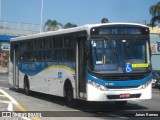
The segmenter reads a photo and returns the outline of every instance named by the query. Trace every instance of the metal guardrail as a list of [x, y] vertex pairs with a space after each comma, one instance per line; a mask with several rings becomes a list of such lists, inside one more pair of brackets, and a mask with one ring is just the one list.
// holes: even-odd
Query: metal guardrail
[[40, 31], [40, 26], [39, 24], [23, 23], [14, 22], [4, 21], [0, 21], [0, 34], [3, 35], [7, 35], [20, 36], [32, 34], [39, 33]]
[[17, 30], [28, 31], [39, 32], [40, 30], [40, 25], [38, 24], [24, 23], [11, 22], [5, 21], [0, 21], [0, 29], [10, 29]]

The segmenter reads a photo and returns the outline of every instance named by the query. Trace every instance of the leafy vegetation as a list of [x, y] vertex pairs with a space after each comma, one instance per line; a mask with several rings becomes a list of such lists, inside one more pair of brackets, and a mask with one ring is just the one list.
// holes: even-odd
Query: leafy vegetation
[[149, 10], [151, 15], [152, 15], [151, 22], [152, 27], [157, 25], [156, 24], [157, 21], [160, 22], [160, 2], [159, 2], [156, 4], [151, 6]]
[[64, 26], [60, 23], [55, 20], [48, 19], [45, 23], [44, 27], [44, 31], [54, 31], [64, 28], [65, 29], [73, 27], [77, 27], [77, 25], [69, 22], [64, 25]]
[[9, 63], [9, 53], [4, 53], [1, 48], [0, 46], [0, 59], [1, 57], [0, 62], [0, 67], [8, 67]]

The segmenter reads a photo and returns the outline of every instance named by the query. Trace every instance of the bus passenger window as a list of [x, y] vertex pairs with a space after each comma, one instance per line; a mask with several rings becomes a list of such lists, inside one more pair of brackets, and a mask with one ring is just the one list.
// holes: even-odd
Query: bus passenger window
[[67, 36], [65, 37], [64, 38], [63, 52], [63, 59], [66, 60], [75, 60], [75, 53], [76, 49], [75, 51], [76, 46], [76, 42], [74, 38], [74, 36]]
[[43, 60], [48, 61], [52, 60], [52, 51], [50, 50], [46, 50], [44, 51], [43, 52]]
[[35, 46], [34, 47], [34, 42], [35, 41], [31, 40], [27, 42], [27, 50], [34, 50]]
[[54, 50], [52, 54], [52, 59], [55, 60], [62, 60], [62, 50], [61, 49], [59, 50]]
[[64, 49], [63, 55], [64, 54], [63, 56], [64, 60], [75, 60], [75, 50], [73, 49]]
[[35, 43], [35, 48], [38, 49], [42, 49], [42, 40], [36, 40]]
[[62, 48], [62, 38], [61, 37], [57, 37], [54, 42], [54, 47], [52, 48]]
[[52, 47], [52, 40], [50, 39], [45, 39], [44, 38], [43, 43], [44, 46], [42, 47], [46, 50], [47, 49], [51, 49]]
[[19, 56], [20, 61], [24, 61], [25, 59], [25, 52], [27, 49], [27, 42], [21, 42], [20, 45], [20, 58]]
[[36, 61], [41, 61], [42, 59], [42, 51], [38, 51], [33, 55], [35, 55], [34, 58]]

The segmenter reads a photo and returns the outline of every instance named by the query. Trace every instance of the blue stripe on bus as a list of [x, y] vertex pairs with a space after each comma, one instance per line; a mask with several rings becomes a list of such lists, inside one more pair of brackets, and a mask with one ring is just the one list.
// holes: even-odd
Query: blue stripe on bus
[[127, 81], [122, 79], [121, 81], [114, 81], [110, 80], [112, 81], [99, 79], [97, 77], [93, 76], [92, 75], [88, 73], [87, 77], [89, 81], [90, 80], [91, 80], [98, 84], [108, 87], [106, 86], [110, 86], [111, 88], [111, 86], [115, 87], [122, 86], [137, 86], [142, 85], [146, 83], [151, 79], [151, 75], [150, 75], [147, 77], [143, 79], [137, 80], [127, 80]]
[[72, 72], [75, 71], [75, 62], [19, 62], [18, 64], [18, 68], [21, 72], [30, 76], [33, 76], [43, 71], [44, 70], [46, 70], [50, 68], [62, 68], [72, 71]]

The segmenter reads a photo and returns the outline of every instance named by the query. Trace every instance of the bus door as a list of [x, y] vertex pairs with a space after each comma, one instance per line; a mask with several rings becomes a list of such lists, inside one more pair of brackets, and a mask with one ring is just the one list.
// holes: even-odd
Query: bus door
[[19, 47], [20, 49], [19, 44], [15, 44], [14, 46], [13, 44], [13, 86], [17, 88], [19, 87], [19, 75], [18, 66], [19, 52]]
[[79, 37], [78, 40], [78, 47], [77, 52], [78, 50], [78, 56], [77, 60], [78, 64], [78, 79], [77, 83], [78, 81], [77, 86], [78, 84], [77, 88], [78, 86], [79, 96], [81, 98], [86, 98], [86, 70], [87, 64], [86, 57], [87, 53], [86, 55], [85, 43], [87, 39], [86, 37]]

